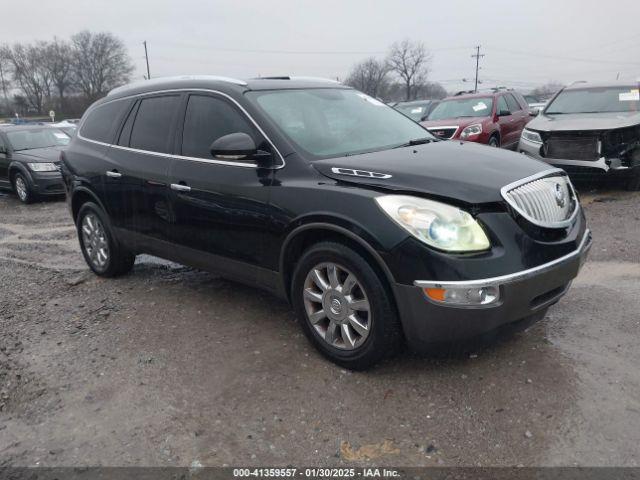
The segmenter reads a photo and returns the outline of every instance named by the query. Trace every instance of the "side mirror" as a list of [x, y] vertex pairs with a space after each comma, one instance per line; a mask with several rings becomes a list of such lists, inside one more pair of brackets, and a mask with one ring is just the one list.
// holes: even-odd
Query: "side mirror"
[[0, 145], [0, 153], [5, 154], [7, 153], [7, 149], [5, 145]]
[[220, 137], [211, 144], [210, 151], [212, 156], [223, 159], [236, 160], [245, 160], [256, 155], [258, 150], [252, 137], [245, 133], [241, 132], [237, 132]]
[[420, 122], [428, 121], [427, 120], [429, 115], [427, 114], [426, 114], [422, 116], [420, 120]]
[[498, 113], [498, 117], [507, 116], [511, 115], [511, 112], [508, 110], [500, 110]]
[[539, 114], [540, 110], [541, 109], [530, 109], [529, 111], [529, 115], [533, 117], [537, 116]]

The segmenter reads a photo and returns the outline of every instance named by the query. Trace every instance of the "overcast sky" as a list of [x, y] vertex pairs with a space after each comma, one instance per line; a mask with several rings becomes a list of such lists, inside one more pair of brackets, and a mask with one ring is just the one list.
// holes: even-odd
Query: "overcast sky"
[[441, 82], [449, 90], [464, 88], [462, 78], [473, 79], [475, 62], [471, 57], [475, 45], [482, 44], [481, 77], [484, 87], [502, 85], [525, 89], [553, 80], [568, 82], [581, 79], [614, 79], [618, 73], [625, 79], [640, 79], [640, 0], [575, 0], [485, 1], [455, 0], [429, 2], [422, 0], [263, 0], [22, 0], [2, 2], [3, 25], [0, 31], [0, 43], [64, 37], [84, 29], [112, 32], [123, 39], [136, 67], [134, 78], [141, 79], [145, 71], [143, 40], [148, 42], [152, 77], [183, 74], [216, 74], [243, 78], [257, 76], [289, 74], [344, 78], [354, 63], [370, 55], [382, 58], [392, 42], [406, 38], [423, 42], [433, 55], [430, 79]]

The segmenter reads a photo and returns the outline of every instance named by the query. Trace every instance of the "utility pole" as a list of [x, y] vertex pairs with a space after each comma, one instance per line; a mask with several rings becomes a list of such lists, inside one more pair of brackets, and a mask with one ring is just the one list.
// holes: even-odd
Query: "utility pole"
[[485, 56], [484, 54], [480, 54], [480, 50], [481, 46], [479, 45], [477, 46], [476, 47], [476, 54], [472, 55], [471, 57], [476, 59], [476, 64], [475, 83], [475, 87], [474, 91], [476, 94], [478, 90], [478, 86], [479, 64], [479, 60], [480, 58]]
[[146, 64], [147, 72], [147, 80], [151, 79], [150, 78], [149, 60], [148, 56], [147, 45], [146, 39], [143, 43], [145, 51]]

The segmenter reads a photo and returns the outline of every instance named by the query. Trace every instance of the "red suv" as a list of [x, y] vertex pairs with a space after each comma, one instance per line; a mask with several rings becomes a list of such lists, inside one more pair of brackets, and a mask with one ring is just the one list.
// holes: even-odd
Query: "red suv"
[[528, 105], [522, 95], [514, 91], [501, 90], [489, 93], [460, 94], [445, 99], [430, 112], [427, 120], [420, 123], [438, 138], [462, 140], [486, 144], [495, 147], [516, 148], [525, 125], [531, 120]]

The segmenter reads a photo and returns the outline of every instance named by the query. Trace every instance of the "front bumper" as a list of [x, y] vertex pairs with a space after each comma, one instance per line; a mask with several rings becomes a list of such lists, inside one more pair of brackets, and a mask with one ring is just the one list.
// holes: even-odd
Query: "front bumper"
[[[592, 243], [591, 232], [586, 230], [581, 242], [576, 250], [555, 260], [530, 269], [498, 277], [460, 282], [451, 282], [420, 280], [415, 281], [413, 286], [396, 284], [394, 290], [406, 338], [411, 348], [418, 351], [423, 351], [433, 344], [473, 338], [512, 323], [527, 319], [540, 317], [546, 308], [559, 300], [568, 291], [571, 281], [575, 278], [586, 259]], [[474, 307], [449, 305], [435, 302], [429, 299], [422, 288], [444, 288], [448, 286], [464, 286], [480, 288], [490, 286], [499, 287], [500, 299], [496, 304]]]
[[627, 173], [631, 174], [634, 169], [625, 166], [619, 158], [609, 158], [601, 157], [595, 161], [587, 160], [557, 159], [544, 158], [540, 153], [542, 144], [533, 142], [521, 137], [518, 147], [518, 152], [566, 170], [570, 173], [576, 173], [623, 174]]
[[30, 172], [33, 187], [35, 192], [40, 195], [60, 195], [65, 193], [65, 189], [63, 179], [61, 173], [57, 171], [53, 172]]

